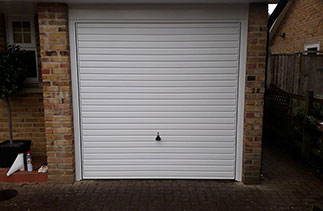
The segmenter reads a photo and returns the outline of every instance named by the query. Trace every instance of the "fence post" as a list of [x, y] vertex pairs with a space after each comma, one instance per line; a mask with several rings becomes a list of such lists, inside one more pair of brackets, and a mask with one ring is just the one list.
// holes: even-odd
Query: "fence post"
[[301, 94], [299, 90], [301, 70], [301, 66], [302, 54], [295, 54], [295, 71], [293, 81], [293, 92], [291, 93], [296, 94]]
[[301, 152], [301, 156], [303, 160], [303, 161], [307, 161], [310, 159], [311, 147], [310, 143], [311, 139], [311, 137], [308, 130], [307, 117], [310, 113], [313, 101], [314, 93], [313, 91], [307, 91], [305, 95], [305, 103], [304, 116], [303, 125], [304, 123], [303, 132], [302, 143]]
[[292, 97], [290, 96], [289, 95], [288, 106], [288, 115], [291, 116], [293, 115], [293, 108], [294, 102]]
[[273, 74], [274, 76], [273, 72], [274, 68], [272, 68], [273, 64], [272, 66], [273, 59], [274, 61], [273, 55], [269, 55], [268, 58], [268, 63], [266, 75], [266, 88], [269, 89], [270, 87], [270, 86], [272, 79]]
[[321, 133], [320, 140], [320, 152], [321, 164], [322, 164], [321, 168], [323, 168], [323, 122], [320, 122], [318, 126], [318, 131], [322, 132]]

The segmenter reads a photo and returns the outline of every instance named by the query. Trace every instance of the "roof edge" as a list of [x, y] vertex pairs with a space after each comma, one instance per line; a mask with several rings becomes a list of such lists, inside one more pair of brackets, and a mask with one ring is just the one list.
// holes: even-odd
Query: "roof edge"
[[[271, 42], [273, 38], [276, 34], [282, 22], [290, 8], [294, 0], [281, 0], [274, 11], [272, 15], [274, 15], [273, 18], [271, 15], [268, 22], [269, 36], [269, 43]], [[282, 5], [279, 5], [280, 4]], [[275, 15], [274, 14], [275, 12]]]

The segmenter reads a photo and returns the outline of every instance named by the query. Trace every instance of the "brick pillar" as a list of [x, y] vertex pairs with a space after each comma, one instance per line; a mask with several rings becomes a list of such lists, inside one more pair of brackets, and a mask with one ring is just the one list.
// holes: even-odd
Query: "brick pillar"
[[38, 4], [38, 17], [40, 37], [40, 48], [42, 72], [44, 105], [45, 124], [47, 159], [49, 169], [48, 178], [49, 182], [72, 183], [75, 177], [74, 156], [74, 147], [72, 113], [72, 98], [71, 81], [70, 58], [68, 31], [68, 8], [66, 4], [60, 4], [47, 3], [43, 4]]
[[250, 4], [249, 9], [248, 37], [247, 46], [247, 64], [246, 73], [245, 108], [244, 119], [245, 117], [244, 128], [244, 140], [243, 173], [243, 180], [245, 184], [260, 183], [261, 158], [262, 144], [262, 129], [263, 113], [265, 81], [266, 50], [267, 34], [267, 29], [266, 29], [268, 17], [267, 4], [261, 3]]
[[5, 16], [2, 14], [0, 14], [0, 51], [4, 50], [6, 43], [6, 38], [5, 23]]

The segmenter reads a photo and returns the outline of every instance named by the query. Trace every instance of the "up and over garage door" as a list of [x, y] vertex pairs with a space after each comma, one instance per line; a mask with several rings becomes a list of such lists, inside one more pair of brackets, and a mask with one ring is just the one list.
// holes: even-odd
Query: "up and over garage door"
[[[78, 73], [82, 175], [83, 179], [100, 178], [186, 178], [235, 179], [237, 119], [238, 79], [239, 68], [240, 22], [191, 22], [186, 20], [178, 22], [106, 22], [80, 22], [75, 24], [77, 63]], [[160, 140], [155, 140], [159, 133]]]

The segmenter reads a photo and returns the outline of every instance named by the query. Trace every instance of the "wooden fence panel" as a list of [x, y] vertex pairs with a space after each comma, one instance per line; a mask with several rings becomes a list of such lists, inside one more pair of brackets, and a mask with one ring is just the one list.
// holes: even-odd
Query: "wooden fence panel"
[[269, 59], [268, 73], [267, 78], [267, 86], [272, 83], [277, 86], [281, 89], [287, 92], [300, 95], [304, 95], [307, 90], [312, 90], [316, 94], [323, 94], [323, 55], [315, 55], [293, 54], [272, 54]]
[[302, 71], [304, 71], [304, 75], [306, 75], [307, 76], [303, 78], [306, 78], [305, 83], [306, 81], [309, 90], [317, 91], [318, 93], [315, 94], [323, 94], [323, 92], [319, 92], [319, 90], [323, 90], [323, 56], [308, 55], [303, 57], [302, 67]]
[[[272, 83], [266, 92], [265, 97], [264, 131], [264, 141], [269, 142], [273, 142], [291, 150], [304, 160], [304, 161], [312, 163], [316, 169], [316, 167], [323, 168], [323, 161], [320, 150], [323, 146], [323, 141], [320, 142], [320, 133], [316, 130], [317, 126], [310, 119], [316, 118], [319, 122], [323, 121], [323, 116], [317, 112], [314, 105], [317, 103], [323, 105], [323, 99], [314, 98], [314, 94], [313, 91], [306, 91], [305, 95], [299, 95], [287, 92], [276, 86]], [[285, 75], [281, 73], [282, 79]], [[317, 160], [319, 164], [314, 164]], [[278, 63], [282, 64], [282, 60]], [[282, 69], [283, 72], [286, 69]]]

